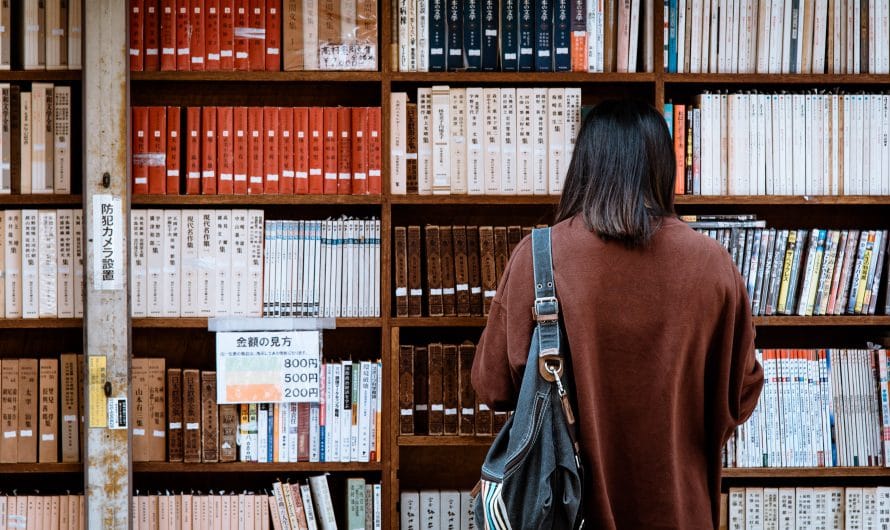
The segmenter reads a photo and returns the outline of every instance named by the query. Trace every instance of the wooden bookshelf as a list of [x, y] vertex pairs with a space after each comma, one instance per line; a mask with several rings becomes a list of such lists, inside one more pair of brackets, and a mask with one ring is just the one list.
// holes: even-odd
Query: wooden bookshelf
[[495, 437], [489, 436], [405, 436], [398, 436], [398, 446], [425, 447], [489, 447], [492, 443]]
[[130, 73], [131, 82], [155, 82], [160, 81], [178, 83], [213, 82], [228, 82], [249, 83], [253, 82], [294, 83], [379, 83], [382, 79], [382, 73], [371, 71], [295, 71], [291, 72], [279, 71], [141, 71]]
[[1, 464], [2, 470], [2, 474], [7, 475], [36, 474], [74, 474], [83, 472], [83, 464], [79, 463], [25, 463], [11, 464]]
[[145, 206], [258, 206], [334, 205], [338, 206], [353, 205], [380, 205], [383, 201], [382, 196], [372, 195], [279, 195], [275, 194], [261, 195], [159, 195], [139, 194], [132, 197], [131, 204], [138, 207]]
[[890, 475], [890, 468], [880, 467], [819, 467], [809, 468], [796, 467], [794, 468], [724, 468], [723, 473], [723, 479], [768, 479], [775, 478], [796, 479], [819, 478], [862, 478], [887, 479]]
[[[890, 327], [890, 316], [881, 315], [871, 316], [845, 315], [841, 316], [754, 316], [754, 324], [759, 327], [852, 327], [860, 326], [875, 327]], [[394, 327], [442, 328], [453, 327], [484, 327], [487, 321], [487, 317], [396, 317], [389, 320], [390, 325]]]
[[23, 330], [28, 329], [36, 329], [41, 328], [45, 329], [70, 328], [79, 328], [83, 326], [83, 319], [77, 318], [42, 318], [40, 319], [0, 319], [0, 329], [14, 330], [19, 329]]
[[549, 72], [393, 72], [388, 74], [389, 80], [394, 82], [429, 83], [451, 83], [468, 84], [476, 82], [488, 85], [492, 83], [507, 84], [567, 84], [571, 85], [582, 84], [601, 84], [605, 83], [616, 84], [653, 84], [657, 79], [657, 75], [653, 73], [613, 73]]
[[51, 82], [82, 81], [82, 70], [7, 70], [5, 71], [0, 71], [0, 82]]
[[[173, 317], [171, 318], [133, 318], [131, 322], [132, 328], [173, 329], [171, 328], [192, 329], [207, 329], [208, 325], [208, 318], [202, 317]], [[336, 318], [336, 328], [378, 328], [382, 326], [382, 319], [378, 318]]]
[[133, 472], [142, 474], [157, 473], [216, 473], [220, 474], [239, 473], [291, 473], [352, 472], [361, 473], [382, 471], [383, 466], [380, 462], [364, 463], [352, 463], [328, 462], [312, 463], [308, 462], [286, 463], [249, 463], [245, 462], [213, 463], [152, 462], [133, 462]]
[[0, 205], [5, 208], [28, 207], [35, 206], [62, 207], [66, 206], [73, 207], [81, 207], [83, 199], [81, 195], [30, 194], [10, 194], [8, 195], [0, 195]]
[[745, 84], [750, 85], [824, 85], [849, 86], [886, 85], [890, 82], [890, 75], [860, 74], [711, 74], [664, 73], [657, 77], [663, 84], [725, 85]]

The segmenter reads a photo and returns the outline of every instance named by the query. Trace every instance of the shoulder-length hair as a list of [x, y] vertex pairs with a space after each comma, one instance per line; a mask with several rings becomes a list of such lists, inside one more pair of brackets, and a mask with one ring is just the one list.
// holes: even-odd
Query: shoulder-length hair
[[621, 241], [629, 247], [644, 246], [659, 226], [661, 217], [674, 215], [675, 159], [672, 142], [664, 117], [649, 104], [640, 102], [608, 100], [597, 104], [584, 119], [568, 169], [560, 202], [556, 214], [556, 222], [579, 215], [590, 230], [595, 231], [601, 238]]

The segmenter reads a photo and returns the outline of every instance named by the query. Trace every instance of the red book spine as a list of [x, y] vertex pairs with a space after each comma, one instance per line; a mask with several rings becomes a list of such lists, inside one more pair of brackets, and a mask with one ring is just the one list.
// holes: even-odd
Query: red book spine
[[148, 167], [148, 194], [166, 194], [166, 177], [165, 173], [166, 165], [166, 107], [149, 107], [149, 123], [148, 154], [145, 159]]
[[675, 187], [675, 195], [681, 195], [685, 193], [685, 183], [686, 179], [685, 175], [686, 147], [685, 143], [686, 139], [686, 120], [685, 105], [674, 104], [674, 125], [673, 129], [676, 164]]
[[351, 118], [352, 150], [351, 155], [352, 181], [352, 194], [363, 195], [368, 193], [367, 178], [368, 156], [368, 143], [367, 139], [368, 129], [368, 109], [364, 107], [357, 107], [351, 109], [352, 114]]
[[129, 32], [130, 42], [129, 46], [130, 68], [133, 71], [142, 71], [144, 68], [144, 40], [143, 36], [144, 28], [144, 0], [129, 0], [129, 9]]
[[281, 0], [266, 0], [265, 53], [265, 70], [270, 71], [281, 71], [281, 39], [282, 35], [281, 30]]
[[186, 194], [201, 194], [201, 107], [188, 107], [186, 119], [187, 138], [186, 145]]
[[235, 17], [234, 0], [220, 0], [220, 19], [219, 23], [220, 29], [219, 33], [220, 43], [220, 70], [230, 71], [234, 69], [234, 23]]
[[234, 151], [234, 194], [247, 195], [247, 177], [249, 160], [248, 149], [248, 139], [249, 135], [248, 126], [248, 111], [247, 107], [233, 107]]
[[206, 57], [205, 70], [220, 71], [220, 10], [219, 0], [204, 0], [205, 18], [205, 49]]
[[278, 111], [278, 107], [265, 107], [263, 110], [263, 125], [265, 130], [264, 145], [264, 173], [265, 177], [264, 188], [264, 193], [269, 194], [279, 194], [279, 149], [278, 132], [279, 126]]
[[279, 131], [279, 158], [280, 194], [294, 194], [294, 179], [295, 175], [294, 166], [294, 109], [290, 107], [282, 107], [278, 109]]
[[145, 0], [145, 14], [144, 19], [145, 23], [144, 34], [145, 55], [144, 60], [144, 70], [149, 71], [158, 71], [160, 67], [159, 45], [160, 41], [160, 19], [159, 0]]
[[323, 174], [324, 178], [323, 191], [324, 194], [337, 194], [338, 168], [338, 148], [339, 148], [337, 123], [338, 111], [336, 107], [325, 107], [323, 110], [323, 129], [324, 133], [323, 150]]
[[250, 0], [235, 0], [234, 31], [234, 70], [245, 71], [250, 70], [249, 40], [250, 30]]
[[309, 128], [310, 132], [309, 147], [309, 170], [308, 185], [310, 194], [322, 194], [324, 189], [324, 177], [323, 173], [324, 157], [324, 109], [320, 107], [311, 107], [309, 110]]
[[217, 166], [216, 155], [217, 145], [216, 136], [217, 122], [216, 118], [217, 112], [217, 107], [203, 107], [202, 110], [202, 176], [201, 180], [202, 194], [217, 194], [217, 187], [216, 170]]
[[133, 125], [132, 167], [133, 183], [133, 194], [144, 194], [148, 193], [148, 167], [146, 163], [146, 155], [149, 150], [149, 113], [147, 107], [132, 107]]
[[351, 138], [352, 134], [351, 117], [351, 109], [348, 107], [337, 107], [337, 171], [338, 175], [337, 186], [337, 194], [352, 194], [352, 184], [351, 180], [352, 164], [351, 160], [352, 156]]
[[263, 182], [264, 156], [263, 145], [263, 109], [260, 107], [252, 107], [248, 109], [248, 194], [262, 194], [264, 189]]
[[160, 69], [163, 71], [172, 71], [176, 70], [176, 0], [161, 0], [160, 23]]
[[172, 195], [178, 195], [180, 191], [180, 132], [181, 122], [180, 118], [181, 112], [179, 106], [171, 106], [166, 109], [167, 113], [166, 168], [166, 193]]
[[382, 134], [381, 130], [382, 124], [380, 107], [368, 107], [368, 193], [379, 196], [382, 192]]
[[218, 133], [217, 144], [218, 186], [218, 194], [234, 194], [234, 189], [233, 179], [234, 173], [234, 160], [233, 107], [218, 107], [217, 116], [217, 129]]
[[309, 107], [298, 107], [294, 109], [294, 130], [295, 134], [294, 147], [294, 175], [295, 179], [294, 188], [294, 193], [299, 194], [305, 194], [309, 193], [309, 177], [310, 169], [309, 160], [310, 142], [309, 111]]
[[190, 47], [191, 35], [191, 17], [189, 0], [178, 0], [178, 4], [176, 8], [177, 15], [176, 20], [176, 69], [180, 71], [189, 71], [191, 68], [191, 51]]
[[265, 70], [265, 55], [266, 51], [265, 36], [266, 19], [265, 10], [265, 0], [250, 0], [250, 17], [249, 21], [250, 33], [250, 37], [248, 40], [250, 63], [250, 70], [255, 71], [260, 71]]
[[190, 35], [191, 70], [200, 71], [205, 70], [205, 23], [204, 0], [190, 0], [191, 9], [190, 22], [191, 20]]

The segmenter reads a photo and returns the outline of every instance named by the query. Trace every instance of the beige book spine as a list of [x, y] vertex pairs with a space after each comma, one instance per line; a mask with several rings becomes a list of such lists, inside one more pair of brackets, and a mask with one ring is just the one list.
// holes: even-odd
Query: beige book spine
[[67, 86], [60, 86], [53, 89], [54, 104], [53, 109], [53, 171], [53, 193], [58, 194], [71, 194], [71, 186], [71, 89]]

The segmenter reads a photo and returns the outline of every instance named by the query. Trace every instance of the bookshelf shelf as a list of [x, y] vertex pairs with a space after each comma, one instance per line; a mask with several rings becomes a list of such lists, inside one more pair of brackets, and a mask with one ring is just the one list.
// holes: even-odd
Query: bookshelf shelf
[[[167, 329], [171, 328], [190, 329], [207, 329], [209, 319], [201, 317], [181, 317], [179, 318], [136, 318], [132, 319], [132, 328], [150, 328]], [[336, 318], [336, 328], [374, 328], [381, 327], [381, 318]]]
[[678, 195], [675, 199], [675, 204], [680, 205], [791, 205], [890, 205], [890, 196], [768, 196], [764, 195], [744, 196], [715, 196], [693, 195]]
[[[754, 317], [754, 325], [763, 327], [800, 326], [826, 327], [837, 326], [867, 326], [871, 327], [884, 326], [890, 326], [890, 316], [884, 315], [869, 316], [847, 315], [843, 316], [758, 316]], [[390, 324], [395, 327], [415, 327], [426, 328], [449, 327], [483, 327], [487, 321], [487, 317], [396, 317], [390, 319]]]
[[425, 447], [489, 447], [495, 438], [491, 436], [398, 436], [398, 446]]
[[373, 83], [379, 83], [382, 78], [381, 72], [363, 71], [296, 71], [292, 72], [272, 71], [169, 71], [143, 71], [129, 73], [132, 82], [151, 81], [178, 82], [267, 82], [290, 83], [328, 83], [335, 82], [352, 83], [356, 82]]
[[890, 83], [890, 75], [859, 74], [853, 75], [822, 74], [672, 74], [665, 73], [661, 77], [665, 85], [678, 84], [690, 84], [701, 85], [705, 84], [724, 85], [736, 84], [791, 85], [877, 85]]
[[654, 83], [658, 77], [653, 73], [594, 73], [572, 72], [393, 72], [387, 75], [394, 82], [439, 83], [446, 83], [451, 82], [463, 84], [482, 83], [516, 83], [529, 84], [533, 83], [544, 84], [566, 83], [574, 84], [621, 83]]
[[191, 463], [169, 462], [134, 462], [133, 467], [134, 473], [243, 473], [248, 472], [289, 473], [356, 472], [378, 472], [383, 469], [382, 464], [378, 462], [365, 463], [347, 462], [349, 463], [332, 462], [262, 463], [233, 462], [229, 463]]
[[79, 318], [43, 318], [41, 319], [0, 319], [0, 329], [24, 329], [47, 328], [80, 328], [83, 324], [83, 319]]
[[17, 474], [71, 474], [83, 472], [83, 464], [79, 463], [21, 463], [13, 464], [2, 464], [2, 474], [6, 475]]
[[378, 195], [280, 195], [276, 194], [262, 195], [153, 195], [140, 194], [132, 196], [132, 206], [196, 206], [237, 205], [241, 207], [248, 206], [303, 205], [382, 205], [382, 197]]
[[876, 467], [846, 467], [834, 468], [817, 467], [813, 468], [724, 468], [723, 473], [723, 479], [743, 479], [784, 478], [885, 478], [890, 477], [890, 468]]
[[550, 206], [558, 204], [559, 196], [542, 195], [534, 196], [508, 196], [486, 195], [397, 195], [389, 197], [391, 204], [396, 205], [507, 205], [511, 206], [518, 205], [545, 205]]
[[477, 317], [396, 317], [390, 319], [390, 325], [394, 327], [419, 327], [423, 328], [448, 327], [481, 327], [485, 325], [487, 321], [487, 317]]
[[7, 70], [5, 71], [0, 71], [0, 82], [20, 81], [33, 82], [43, 82], [80, 81], [82, 78], [82, 70]]
[[5, 207], [16, 206], [14, 207], [29, 206], [69, 206], [78, 207], [82, 206], [82, 195], [28, 194], [21, 195], [13, 194], [9, 195], [0, 195], [0, 206]]

